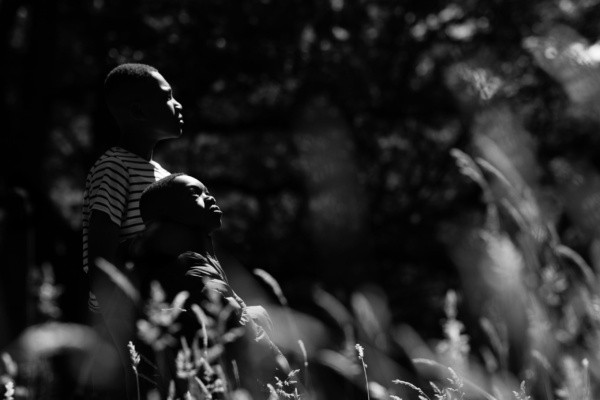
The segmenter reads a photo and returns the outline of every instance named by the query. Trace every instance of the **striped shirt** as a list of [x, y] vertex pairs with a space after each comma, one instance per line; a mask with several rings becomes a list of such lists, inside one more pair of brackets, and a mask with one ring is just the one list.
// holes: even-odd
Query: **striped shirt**
[[[113, 147], [104, 153], [97, 161], [91, 169], [87, 177], [83, 203], [83, 270], [88, 273], [88, 228], [90, 216], [93, 210], [106, 213], [115, 224], [119, 226], [119, 243], [122, 243], [143, 231], [145, 227], [140, 215], [139, 202], [142, 193], [147, 186], [156, 181], [170, 174], [155, 161], [148, 161], [120, 147]], [[98, 310], [98, 304], [94, 294], [90, 292], [89, 301], [90, 310]]]

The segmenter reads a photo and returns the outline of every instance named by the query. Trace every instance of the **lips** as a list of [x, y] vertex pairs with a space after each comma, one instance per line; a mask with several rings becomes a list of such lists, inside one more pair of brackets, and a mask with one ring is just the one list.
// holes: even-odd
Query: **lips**
[[222, 212], [218, 206], [216, 205], [214, 205], [210, 207], [209, 210], [214, 212], [221, 213], [222, 213]]

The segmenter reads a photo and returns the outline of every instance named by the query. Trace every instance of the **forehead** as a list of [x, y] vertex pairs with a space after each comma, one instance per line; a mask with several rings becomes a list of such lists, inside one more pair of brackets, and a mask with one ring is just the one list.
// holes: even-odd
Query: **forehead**
[[205, 186], [198, 180], [190, 176], [184, 175], [183, 175], [176, 177], [173, 181], [173, 182], [177, 187], [186, 188], [192, 187], [197, 188], [204, 190]]
[[155, 93], [158, 91], [163, 92], [170, 91], [171, 87], [164, 77], [160, 73], [156, 72], [151, 72], [149, 77], [138, 83], [138, 87], [146, 94]]
[[166, 79], [158, 72], [154, 71], [150, 73], [154, 77], [154, 82], [157, 86], [163, 90], [170, 90], [171, 88], [170, 84], [166, 81]]

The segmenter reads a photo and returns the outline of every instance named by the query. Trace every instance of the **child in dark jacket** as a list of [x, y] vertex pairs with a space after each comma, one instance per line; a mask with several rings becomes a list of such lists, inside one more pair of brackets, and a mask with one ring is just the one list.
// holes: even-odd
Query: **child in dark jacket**
[[[276, 384], [276, 377], [284, 381], [290, 371], [286, 359], [270, 339], [273, 327], [267, 312], [260, 306], [248, 307], [230, 286], [225, 272], [215, 256], [211, 236], [221, 225], [222, 212], [204, 185], [193, 177], [183, 174], [173, 174], [150, 185], [143, 193], [140, 202], [141, 215], [147, 228], [134, 247], [134, 256], [143, 294], [153, 280], [160, 283], [169, 301], [182, 291], [187, 292], [188, 298], [183, 308], [190, 311], [182, 313], [179, 322], [182, 328], [179, 334], [190, 342], [202, 332], [208, 332], [206, 339], [213, 348], [223, 348], [221, 367], [230, 373], [229, 382], [237, 381], [256, 399], [268, 397], [267, 383]], [[199, 311], [192, 312], [194, 304], [200, 307], [201, 313], [209, 320], [215, 322], [212, 331], [225, 330], [221, 335], [212, 333], [195, 318]], [[186, 384], [181, 382], [177, 390], [186, 391]], [[169, 371], [158, 371], [165, 375]], [[223, 322], [223, 315], [229, 316]], [[235, 330], [238, 336], [232, 334]]]

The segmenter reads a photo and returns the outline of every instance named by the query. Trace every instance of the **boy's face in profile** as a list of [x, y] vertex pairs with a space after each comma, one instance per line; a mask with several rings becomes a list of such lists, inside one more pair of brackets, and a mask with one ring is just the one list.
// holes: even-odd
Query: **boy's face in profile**
[[152, 72], [153, 80], [144, 84], [140, 101], [144, 110], [144, 115], [149, 129], [154, 132], [157, 140], [180, 137], [182, 131], [183, 123], [182, 106], [173, 96], [171, 87], [161, 74], [157, 72]]
[[199, 229], [208, 234], [220, 228], [222, 212], [216, 204], [216, 200], [211, 196], [206, 188], [201, 182], [194, 178], [186, 175], [182, 175], [175, 178], [171, 184], [173, 194], [171, 204], [169, 204], [171, 218], [176, 222]]

